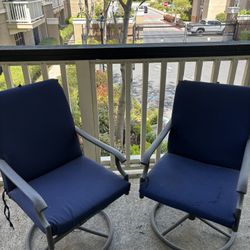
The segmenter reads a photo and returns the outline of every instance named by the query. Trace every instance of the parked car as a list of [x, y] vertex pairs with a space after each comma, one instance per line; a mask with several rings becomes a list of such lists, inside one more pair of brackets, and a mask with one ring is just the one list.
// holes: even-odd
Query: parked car
[[225, 24], [224, 24], [217, 20], [202, 20], [198, 23], [191, 23], [187, 24], [187, 31], [193, 33], [201, 35], [204, 33], [212, 33], [223, 34], [223, 33], [225, 29]]

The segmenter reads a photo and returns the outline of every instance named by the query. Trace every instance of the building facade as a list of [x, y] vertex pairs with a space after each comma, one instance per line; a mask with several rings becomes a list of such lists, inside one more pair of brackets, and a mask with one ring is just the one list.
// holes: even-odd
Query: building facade
[[68, 16], [67, 0], [46, 0], [10, 1], [0, 0], [0, 45], [36, 45], [40, 43], [43, 39], [48, 38], [53, 38], [57, 39], [58, 43], [60, 42], [59, 31], [59, 26], [63, 24], [65, 20]]
[[220, 13], [228, 13], [228, 7], [233, 7], [237, 6], [241, 9], [249, 9], [250, 7], [250, 1], [248, 0], [193, 0], [192, 13], [191, 22], [196, 22], [202, 19], [216, 19], [216, 15]]

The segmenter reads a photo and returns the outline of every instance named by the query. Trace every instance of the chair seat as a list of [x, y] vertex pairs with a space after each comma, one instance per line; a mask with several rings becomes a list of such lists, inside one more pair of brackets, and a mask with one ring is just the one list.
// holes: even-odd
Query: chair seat
[[240, 171], [236, 170], [200, 162], [186, 158], [173, 154], [165, 154], [150, 172], [146, 181], [141, 184], [140, 190], [140, 194], [161, 203], [186, 212], [198, 217], [207, 219], [231, 228], [235, 221], [234, 215], [237, 199], [236, 187]]
[[[43, 198], [49, 207], [44, 210], [45, 215], [52, 228], [52, 235], [58, 235], [63, 234], [81, 222], [83, 222], [108, 205], [122, 195], [128, 193], [131, 185], [121, 177], [116, 175], [102, 166], [84, 157], [80, 157], [56, 169], [51, 172], [29, 182], [29, 183]], [[43, 231], [44, 231], [38, 220], [33, 207], [28, 199], [22, 194], [20, 190], [16, 188], [9, 193], [10, 197], [30, 216], [36, 225]]]

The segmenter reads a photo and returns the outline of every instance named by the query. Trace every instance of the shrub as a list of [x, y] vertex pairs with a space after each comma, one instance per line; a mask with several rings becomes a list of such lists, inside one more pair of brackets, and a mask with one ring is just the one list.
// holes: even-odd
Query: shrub
[[42, 40], [39, 44], [40, 45], [58, 45], [58, 42], [56, 38], [48, 37], [50, 38], [46, 38]]
[[130, 146], [130, 154], [133, 155], [139, 155], [140, 153], [140, 149], [139, 145], [136, 145], [134, 144]]
[[216, 15], [216, 19], [222, 22], [225, 22], [226, 20], [226, 15], [223, 11], [223, 13], [220, 13]]
[[101, 42], [93, 38], [88, 38], [87, 40], [87, 44], [100, 44]]
[[239, 38], [241, 39], [239, 40], [250, 40], [250, 31], [241, 31], [240, 34]]
[[67, 26], [60, 30], [60, 38], [61, 38], [63, 43], [69, 42], [68, 41], [71, 37], [73, 34], [73, 24], [68, 24]]
[[239, 11], [239, 15], [250, 15], [250, 10], [244, 9], [243, 9]]
[[155, 107], [154, 109], [150, 109], [148, 112], [148, 119], [150, 124], [153, 125], [157, 124], [158, 112], [158, 111]]
[[180, 17], [182, 21], [190, 21], [191, 18], [189, 12], [184, 12], [180, 14]]
[[153, 131], [152, 131], [146, 134], [146, 141], [150, 143], [151, 143], [155, 140], [156, 136], [156, 133]]
[[110, 39], [112, 40], [108, 40], [107, 43], [108, 44], [119, 44], [119, 43], [118, 39]]
[[67, 24], [73, 24], [73, 18], [71, 17], [67, 18], [65, 20], [66, 25]]

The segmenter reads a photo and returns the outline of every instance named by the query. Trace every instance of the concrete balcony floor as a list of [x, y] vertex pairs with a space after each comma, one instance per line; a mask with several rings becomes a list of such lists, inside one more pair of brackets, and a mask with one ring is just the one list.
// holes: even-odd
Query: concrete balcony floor
[[[114, 237], [110, 249], [123, 250], [141, 249], [150, 250], [154, 250], [169, 249], [156, 237], [151, 228], [150, 224], [149, 215], [155, 203], [147, 198], [139, 199], [138, 195], [139, 179], [131, 179], [132, 187], [130, 195], [122, 197], [111, 205], [105, 210], [110, 216], [114, 226]], [[186, 221], [183, 225], [179, 226], [178, 231], [173, 232], [168, 236], [176, 243], [177, 243], [185, 249], [194, 250], [208, 250], [217, 249], [224, 244], [224, 236], [222, 236], [199, 221], [199, 220], [193, 221]], [[0, 249], [8, 250], [25, 249], [25, 239], [28, 231], [32, 223], [28, 217], [11, 201], [9, 201], [11, 212], [11, 219], [15, 227], [15, 231], [11, 229], [3, 214], [3, 205], [0, 201]], [[101, 249], [104, 240], [102, 238], [78, 231], [75, 231], [55, 245], [57, 250], [78, 250], [82, 249], [93, 250]], [[250, 195], [245, 199], [241, 221], [237, 238], [231, 249], [238, 250], [250, 250]], [[166, 207], [160, 210], [158, 223], [163, 230], [164, 221], [169, 225], [178, 218], [183, 213]], [[37, 232], [33, 249], [37, 250], [41, 249], [45, 249], [46, 245], [45, 237], [39, 232]], [[96, 217], [87, 222], [88, 225], [101, 231], [101, 227], [96, 224], [105, 226], [101, 218], [98, 214]]]

